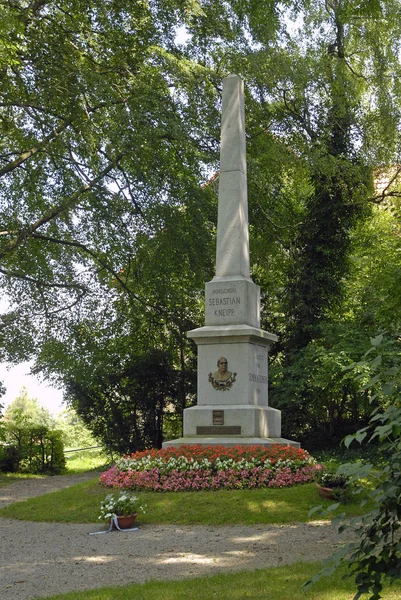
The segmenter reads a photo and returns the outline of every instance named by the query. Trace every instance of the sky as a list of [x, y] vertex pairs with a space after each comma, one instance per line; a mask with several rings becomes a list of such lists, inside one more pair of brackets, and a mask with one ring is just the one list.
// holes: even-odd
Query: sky
[[0, 403], [5, 407], [12, 403], [21, 390], [24, 385], [27, 389], [29, 398], [37, 398], [39, 404], [50, 411], [53, 415], [57, 415], [66, 408], [62, 403], [62, 392], [54, 388], [44, 385], [37, 377], [29, 375], [30, 365], [29, 361], [12, 367], [9, 371], [4, 363], [0, 365], [0, 379], [4, 384], [7, 390], [5, 395], [0, 398]]
[[[29, 375], [31, 363], [25, 362], [7, 369], [7, 363], [0, 363], [0, 380], [6, 388], [6, 394], [0, 397], [0, 404], [6, 407], [13, 402], [18, 395], [24, 385], [27, 389], [29, 398], [36, 398], [39, 404], [56, 416], [66, 408], [62, 403], [62, 392], [54, 388], [45, 385], [40, 381], [38, 377]], [[9, 307], [6, 297], [4, 296], [0, 298], [0, 312], [6, 312]]]

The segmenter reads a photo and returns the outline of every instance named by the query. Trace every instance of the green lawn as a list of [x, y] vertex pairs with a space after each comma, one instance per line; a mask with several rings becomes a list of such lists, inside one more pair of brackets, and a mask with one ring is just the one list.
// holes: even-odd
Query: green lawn
[[[329, 506], [333, 502], [321, 499], [315, 485], [311, 483], [282, 489], [226, 490], [199, 492], [169, 492], [165, 493], [145, 492], [138, 494], [146, 507], [146, 514], [140, 517], [141, 523], [158, 524], [179, 524], [186, 525], [193, 524], [218, 525], [241, 524], [262, 524], [303, 522], [310, 521], [309, 510], [317, 505]], [[35, 521], [48, 521], [59, 522], [91, 523], [98, 522], [99, 507], [101, 501], [111, 490], [100, 485], [96, 479], [36, 498], [9, 505], [0, 511], [0, 516]], [[350, 516], [360, 513], [359, 504], [350, 503], [342, 507]], [[314, 519], [322, 518], [318, 514], [314, 514]]]
[[[355, 592], [351, 579], [341, 577], [347, 572], [343, 569], [335, 576], [323, 579], [306, 591], [302, 589], [302, 584], [320, 569], [319, 563], [297, 563], [292, 565], [255, 571], [220, 575], [179, 581], [161, 582], [151, 582], [143, 584], [133, 584], [121, 587], [103, 588], [86, 592], [79, 592], [49, 597], [48, 600], [214, 600], [351, 600]], [[401, 583], [387, 588], [383, 596], [384, 600], [399, 600], [401, 596]]]
[[100, 449], [96, 448], [77, 452], [65, 452], [66, 462], [66, 467], [68, 474], [87, 472], [93, 470], [105, 470], [112, 460], [107, 453]]

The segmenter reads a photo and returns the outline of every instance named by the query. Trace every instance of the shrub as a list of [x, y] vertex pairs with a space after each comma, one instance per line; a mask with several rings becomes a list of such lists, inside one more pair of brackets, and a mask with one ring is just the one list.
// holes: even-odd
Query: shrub
[[13, 445], [0, 445], [0, 472], [7, 472], [12, 473], [17, 471], [19, 466], [19, 455], [18, 448]]
[[311, 481], [316, 471], [320, 467], [306, 451], [289, 446], [273, 445], [269, 447], [257, 446], [237, 446], [233, 447], [192, 445], [133, 453], [121, 459], [110, 469], [101, 475], [101, 482], [107, 486], [131, 489], [161, 491], [184, 491], [270, 487], [284, 487]]
[[8, 472], [22, 471], [32, 473], [41, 473], [57, 474], [62, 472], [65, 468], [64, 445], [62, 439], [62, 432], [57, 430], [50, 430], [44, 426], [38, 426], [32, 425], [24, 426], [8, 424], [7, 429], [8, 439], [11, 441], [5, 447], [5, 452], [0, 454], [0, 469]]
[[[307, 587], [325, 575], [333, 573], [335, 569], [343, 563], [349, 565], [350, 573], [354, 578], [357, 591], [354, 598], [356, 600], [365, 594], [369, 594], [369, 600], [380, 600], [385, 578], [392, 583], [401, 577], [401, 372], [401, 367], [398, 363], [392, 366], [384, 364], [382, 352], [393, 342], [385, 342], [381, 334], [371, 340], [371, 347], [360, 363], [356, 363], [354, 367], [369, 366], [373, 377], [365, 386], [373, 391], [372, 400], [376, 401], [379, 396], [387, 397], [387, 402], [378, 403], [372, 412], [368, 426], [345, 438], [344, 443], [346, 448], [355, 441], [361, 444], [365, 441], [379, 444], [380, 453], [387, 459], [378, 465], [359, 462], [340, 465], [340, 469], [347, 475], [353, 487], [353, 494], [361, 496], [361, 506], [365, 506], [367, 498], [373, 508], [361, 516], [349, 519], [340, 516], [338, 520], [339, 532], [349, 529], [354, 532], [354, 540], [341, 548], [324, 562], [324, 568], [306, 583]], [[365, 481], [370, 482], [367, 487]]]

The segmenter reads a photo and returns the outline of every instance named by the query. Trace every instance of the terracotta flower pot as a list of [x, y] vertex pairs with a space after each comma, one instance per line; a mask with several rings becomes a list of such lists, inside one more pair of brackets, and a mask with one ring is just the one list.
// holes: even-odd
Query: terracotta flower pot
[[[127, 515], [117, 516], [118, 525], [120, 529], [130, 529], [133, 525], [135, 522], [137, 515], [137, 513], [136, 513], [132, 515]], [[113, 529], [115, 529], [116, 528], [114, 522], [113, 523]]]
[[342, 488], [337, 487], [331, 488], [322, 486], [317, 483], [316, 483], [319, 493], [323, 498], [332, 499], [334, 499], [334, 492], [337, 490], [344, 489]]

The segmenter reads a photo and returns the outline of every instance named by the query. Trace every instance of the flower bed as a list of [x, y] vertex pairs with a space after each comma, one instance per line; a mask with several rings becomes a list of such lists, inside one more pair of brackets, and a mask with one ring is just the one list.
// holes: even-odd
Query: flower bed
[[128, 489], [162, 491], [185, 491], [227, 489], [239, 489], [265, 487], [285, 487], [312, 481], [315, 473], [321, 466], [304, 450], [288, 446], [274, 445], [268, 447], [258, 446], [239, 446], [231, 447], [194, 445], [138, 452], [118, 460], [114, 466], [100, 476], [101, 482], [106, 486]]

